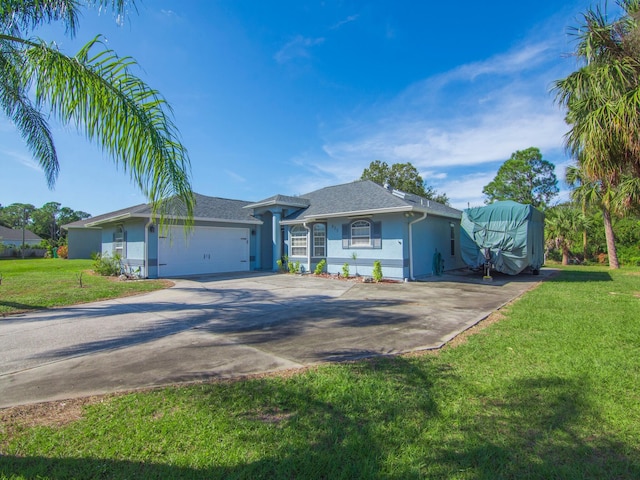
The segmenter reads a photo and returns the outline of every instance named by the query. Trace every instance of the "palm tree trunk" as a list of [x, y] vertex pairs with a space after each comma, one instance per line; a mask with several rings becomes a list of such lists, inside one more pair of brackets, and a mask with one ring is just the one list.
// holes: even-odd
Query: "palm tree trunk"
[[569, 248], [568, 250], [567, 246], [563, 245], [562, 250], [562, 265], [568, 265], [569, 263]]
[[609, 208], [603, 205], [603, 216], [608, 255], [609, 261], [609, 265], [610, 269], [618, 269], [620, 268], [618, 260], [616, 247], [615, 242], [615, 238]]
[[[587, 234], [587, 230], [586, 225], [583, 231], [583, 261], [585, 262], [587, 261], [588, 249], [587, 243], [588, 241]], [[582, 205], [582, 209], [583, 217], [586, 218], [586, 201], [583, 200]]]

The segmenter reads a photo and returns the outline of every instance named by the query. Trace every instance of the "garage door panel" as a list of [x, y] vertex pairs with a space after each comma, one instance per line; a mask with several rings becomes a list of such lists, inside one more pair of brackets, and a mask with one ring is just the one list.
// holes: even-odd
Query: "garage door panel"
[[249, 228], [211, 227], [195, 227], [186, 238], [182, 227], [171, 227], [167, 237], [159, 239], [159, 259], [160, 277], [186, 275], [246, 271], [250, 270], [249, 255]]

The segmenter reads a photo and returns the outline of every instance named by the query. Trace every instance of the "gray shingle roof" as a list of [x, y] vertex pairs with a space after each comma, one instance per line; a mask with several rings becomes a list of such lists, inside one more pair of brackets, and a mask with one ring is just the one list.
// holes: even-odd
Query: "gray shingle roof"
[[[194, 193], [195, 200], [194, 219], [227, 221], [232, 222], [254, 223], [258, 224], [263, 223], [251, 215], [251, 211], [243, 208], [251, 202], [246, 201], [212, 197]], [[152, 204], [141, 204], [135, 206], [111, 212], [75, 222], [64, 226], [64, 228], [78, 228], [96, 226], [125, 218], [152, 218]], [[184, 205], [178, 201], [169, 202], [166, 208], [171, 216], [184, 219], [185, 213]]]
[[129, 216], [139, 211], [143, 208], [147, 206], [147, 204], [140, 204], [134, 206], [103, 214], [76, 221], [62, 226], [60, 227], [65, 229], [74, 228], [85, 228], [89, 224], [102, 221], [124, 216]]
[[[17, 241], [22, 242], [23, 236], [22, 238], [23, 233], [22, 229], [12, 229], [4, 226], [0, 226], [0, 244], [4, 241], [10, 241], [14, 242]], [[25, 241], [40, 241], [43, 239], [41, 237], [30, 231], [25, 229], [24, 233], [25, 235]]]
[[300, 196], [309, 200], [310, 206], [306, 209], [294, 213], [286, 218], [286, 221], [291, 221], [325, 217], [330, 216], [352, 216], [358, 214], [366, 214], [389, 211], [407, 211], [416, 210], [434, 215], [456, 218], [461, 218], [461, 211], [415, 195], [396, 191], [391, 191], [369, 180], [365, 180], [334, 186], [327, 187]]
[[249, 204], [244, 207], [247, 208], [257, 208], [262, 206], [277, 205], [284, 205], [288, 206], [304, 208], [309, 206], [309, 200], [305, 198], [292, 196], [288, 196], [277, 194], [261, 201]]

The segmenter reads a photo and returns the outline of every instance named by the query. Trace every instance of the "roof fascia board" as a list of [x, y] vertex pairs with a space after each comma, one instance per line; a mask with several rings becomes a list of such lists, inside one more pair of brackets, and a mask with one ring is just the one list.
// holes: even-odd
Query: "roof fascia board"
[[400, 207], [396, 207], [377, 209], [372, 209], [356, 211], [352, 211], [332, 213], [312, 216], [303, 216], [299, 219], [293, 220], [284, 220], [279, 223], [287, 225], [301, 223], [307, 221], [330, 218], [349, 217], [356, 217], [379, 214], [392, 213], [398, 213], [415, 210], [412, 206], [404, 206]]
[[[139, 218], [142, 219], [150, 219], [152, 218], [150, 214], [126, 214], [121, 216], [112, 217], [95, 222], [87, 223], [86, 226], [89, 227], [97, 226], [103, 224], [111, 223], [127, 219]], [[243, 224], [262, 225], [264, 222], [260, 220], [237, 220], [220, 218], [204, 217], [194, 217], [193, 221], [215, 222], [220, 223], [234, 223]], [[185, 220], [185, 217], [169, 215], [164, 217], [167, 220]], [[157, 217], [153, 220], [158, 221]]]
[[276, 206], [276, 205], [281, 206], [289, 207], [306, 208], [310, 206], [306, 203], [294, 202], [290, 202], [274, 200], [270, 200], [270, 201], [251, 204], [246, 205], [241, 208], [250, 209], [254, 209], [263, 207]]

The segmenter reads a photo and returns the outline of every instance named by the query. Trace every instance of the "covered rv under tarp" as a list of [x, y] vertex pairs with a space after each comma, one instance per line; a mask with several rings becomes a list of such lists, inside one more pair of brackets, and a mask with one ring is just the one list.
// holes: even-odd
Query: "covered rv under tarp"
[[490, 263], [491, 268], [505, 274], [516, 275], [528, 268], [536, 275], [544, 263], [544, 214], [530, 205], [526, 205], [511, 201], [501, 201], [483, 207], [469, 208], [463, 211], [461, 223], [461, 248], [463, 261], [472, 269], [479, 269]]

